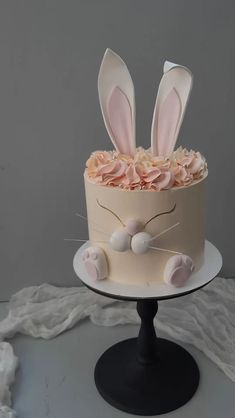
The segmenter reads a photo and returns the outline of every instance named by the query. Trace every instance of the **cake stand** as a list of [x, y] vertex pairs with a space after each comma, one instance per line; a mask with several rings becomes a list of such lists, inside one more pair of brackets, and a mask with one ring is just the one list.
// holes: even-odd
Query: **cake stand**
[[85, 243], [76, 253], [74, 259], [74, 269], [77, 275], [87, 287], [95, 292], [108, 297], [119, 300], [137, 301], [137, 311], [141, 319], [141, 324], [138, 338], [133, 338], [122, 341], [114, 345], [102, 354], [95, 367], [95, 381], [97, 389], [103, 398], [114, 407], [129, 413], [146, 416], [163, 414], [175, 410], [189, 401], [197, 389], [199, 382], [199, 369], [194, 359], [186, 350], [176, 343], [157, 337], [154, 328], [153, 321], [158, 309], [158, 301], [179, 297], [193, 292], [203, 287], [215, 278], [222, 266], [222, 258], [218, 250], [210, 242], [206, 241], [205, 246], [205, 261], [200, 270], [193, 274], [185, 286], [180, 288], [174, 288], [164, 284], [136, 285], [130, 285], [118, 284], [107, 280], [99, 281], [91, 280], [85, 270], [82, 260], [82, 252], [90, 243]]

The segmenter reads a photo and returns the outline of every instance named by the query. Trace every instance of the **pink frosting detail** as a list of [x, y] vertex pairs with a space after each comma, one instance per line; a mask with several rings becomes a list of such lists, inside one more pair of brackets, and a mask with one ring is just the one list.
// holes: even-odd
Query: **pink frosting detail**
[[169, 189], [173, 186], [174, 182], [174, 177], [173, 173], [169, 170], [162, 170], [161, 174], [157, 180], [158, 180], [156, 186], [157, 186], [157, 190], [165, 190]]
[[158, 117], [157, 131], [158, 153], [160, 155], [169, 155], [173, 150], [175, 145], [176, 139], [177, 128], [181, 114], [181, 110], [182, 108], [180, 98], [175, 88], [173, 88], [169, 93], [159, 108]]
[[117, 186], [122, 183], [122, 179], [125, 174], [127, 167], [127, 163], [121, 160], [114, 160], [110, 162], [109, 161], [106, 165], [102, 165], [97, 171], [97, 177], [101, 179], [101, 183], [105, 185], [110, 185]]
[[110, 124], [112, 132], [114, 136], [115, 144], [117, 150], [121, 153], [131, 155], [135, 154], [134, 133], [132, 118], [132, 113], [130, 104], [128, 98], [120, 88], [116, 86], [112, 91], [107, 104], [107, 110]]
[[186, 157], [181, 161], [182, 166], [187, 168], [191, 174], [195, 174], [200, 171], [203, 167], [203, 161], [200, 155], [196, 155], [199, 153], [195, 153], [197, 154], [187, 157]]
[[191, 183], [189, 182], [192, 182], [192, 176], [183, 166], [177, 165], [174, 169], [173, 174], [174, 172], [175, 182], [176, 184], [180, 186], [186, 185]]
[[129, 190], [155, 190], [157, 191], [169, 189], [173, 187], [186, 186], [190, 184], [195, 180], [202, 178], [207, 171], [207, 165], [205, 159], [199, 152], [189, 151], [180, 147], [168, 157], [156, 157], [148, 150], [139, 147], [133, 157], [113, 151], [108, 152], [104, 151], [98, 151], [93, 153], [87, 162], [87, 175], [97, 183], [113, 187], [117, 187]]
[[156, 182], [158, 178], [159, 178], [161, 174], [161, 170], [159, 168], [155, 167], [151, 168], [146, 168], [143, 176], [146, 183], [149, 183]]
[[125, 172], [127, 167], [125, 162], [124, 162], [120, 160], [115, 160], [108, 163], [108, 164], [101, 167], [98, 171], [98, 175], [111, 175], [116, 177], [121, 177]]
[[131, 163], [127, 168], [125, 172], [125, 177], [123, 180], [123, 184], [131, 186], [139, 183], [140, 181], [140, 177], [136, 170], [136, 169], [135, 165]]
[[136, 220], [131, 219], [127, 221], [126, 225], [126, 229], [129, 235], [133, 236], [142, 230], [143, 226], [144, 225], [140, 222], [142, 221]]
[[180, 254], [171, 257], [166, 264], [165, 269], [164, 275], [164, 279], [167, 283], [172, 285], [176, 287], [180, 287], [184, 285], [185, 283], [189, 278], [194, 269], [194, 265], [192, 260], [189, 256], [185, 255], [180, 255]]
[[83, 262], [84, 261], [89, 257], [89, 252], [86, 250], [85, 250], [82, 255]]
[[147, 188], [151, 189], [158, 190], [168, 189], [172, 187], [174, 183], [174, 174], [169, 170], [164, 167], [161, 169], [157, 168], [146, 170], [144, 175], [144, 179], [147, 184]]
[[97, 280], [99, 276], [98, 271], [95, 265], [95, 264], [90, 261], [85, 261], [85, 267], [87, 271], [87, 272], [92, 279]]
[[171, 284], [176, 287], [181, 287], [185, 284], [189, 277], [191, 273], [189, 270], [182, 267], [177, 267], [172, 273], [169, 281], [170, 283]]

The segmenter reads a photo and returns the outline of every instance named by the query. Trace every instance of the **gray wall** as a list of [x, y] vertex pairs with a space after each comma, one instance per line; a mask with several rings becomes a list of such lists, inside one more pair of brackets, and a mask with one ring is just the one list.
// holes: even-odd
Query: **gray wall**
[[235, 276], [235, 265], [232, 242], [235, 223], [234, 216], [235, 211], [234, 188], [235, 167], [234, 163], [235, 143], [234, 77], [235, 1], [173, 0], [139, 1], [135, 0], [17, 1], [0, 1], [0, 242], [1, 270], [0, 299], [8, 298], [9, 294], [24, 286], [46, 282], [63, 285], [76, 285], [71, 261], [78, 245], [62, 241], [66, 237], [87, 238], [87, 231], [85, 222], [75, 217], [75, 211], [85, 213], [83, 181], [84, 163], [93, 149], [110, 149], [110, 143], [103, 124], [97, 97], [97, 74], [102, 56], [107, 45], [119, 53], [126, 61], [132, 74], [136, 87], [138, 143], [147, 146], [150, 142], [150, 126], [154, 101], [165, 58], [189, 66], [194, 72], [195, 80], [189, 108], [180, 134], [179, 143], [201, 150], [207, 157], [210, 172], [209, 179], [208, 225], [207, 237], [219, 247], [224, 257], [224, 275]]

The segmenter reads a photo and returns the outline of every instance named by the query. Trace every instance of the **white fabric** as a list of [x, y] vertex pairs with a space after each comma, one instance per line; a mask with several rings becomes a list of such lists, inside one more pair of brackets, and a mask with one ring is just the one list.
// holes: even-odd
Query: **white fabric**
[[9, 407], [11, 404], [11, 396], [10, 392], [9, 387], [13, 382], [15, 377], [15, 372], [17, 367], [18, 361], [13, 352], [13, 350], [10, 344], [6, 342], [1, 342], [0, 345], [0, 418], [15, 418], [16, 416], [14, 411]]
[[[119, 302], [97, 295], [84, 287], [68, 288], [59, 288], [45, 284], [38, 287], [28, 287], [18, 292], [11, 298], [8, 315], [0, 324], [0, 385], [0, 418], [15, 418], [14, 411], [9, 408], [10, 402], [9, 386], [14, 379], [17, 362], [10, 344], [3, 342], [4, 339], [12, 337], [17, 333], [27, 334], [37, 338], [49, 339], [54, 337], [66, 330], [71, 328], [82, 319], [88, 317], [94, 323], [98, 325], [111, 326], [119, 324], [135, 324], [140, 322], [134, 302]], [[235, 305], [234, 301], [235, 289], [235, 280], [217, 278], [208, 286], [189, 295], [171, 300], [159, 302], [159, 311], [155, 320], [157, 330], [165, 333], [171, 338], [194, 345], [216, 364], [231, 380], [235, 383]]]

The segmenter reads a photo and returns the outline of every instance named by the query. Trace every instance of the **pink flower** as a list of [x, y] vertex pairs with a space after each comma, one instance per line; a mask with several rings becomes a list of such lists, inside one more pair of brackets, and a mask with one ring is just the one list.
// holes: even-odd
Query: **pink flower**
[[88, 175], [93, 178], [94, 177], [96, 177], [97, 173], [97, 171], [100, 167], [101, 165], [105, 165], [109, 163], [112, 159], [110, 152], [102, 151], [97, 151], [93, 153], [92, 153], [90, 157], [87, 161], [86, 164]]
[[197, 152], [182, 159], [182, 160], [180, 163], [182, 166], [187, 168], [188, 172], [194, 175], [195, 174], [199, 173], [204, 167], [204, 161], [200, 154], [200, 153]]
[[160, 169], [156, 167], [151, 167], [153, 168], [146, 169], [144, 170], [143, 177], [145, 183], [151, 183], [157, 180], [160, 175], [161, 175], [161, 171]]
[[207, 165], [205, 159], [199, 152], [189, 151], [180, 147], [167, 158], [152, 155], [151, 151], [138, 147], [134, 157], [113, 151], [97, 151], [93, 153], [86, 163], [88, 176], [93, 179], [97, 183], [114, 187], [120, 187], [129, 190], [154, 190], [158, 191], [168, 189], [172, 187], [182, 186], [191, 184], [194, 180], [202, 177], [207, 170]]
[[169, 170], [163, 167], [164, 168], [154, 168], [150, 170], [145, 172], [144, 179], [145, 183], [147, 183], [147, 188], [150, 189], [159, 190], [168, 189], [172, 187], [175, 181], [173, 173]]
[[125, 186], [129, 186], [132, 188], [136, 187], [134, 186], [138, 184], [139, 184], [141, 179], [140, 178], [139, 174], [137, 173], [135, 165], [133, 163], [129, 165], [126, 170], [124, 179], [123, 180], [123, 185]]
[[166, 169], [162, 169], [161, 175], [159, 176], [158, 181], [158, 189], [161, 190], [165, 190], [170, 189], [173, 185], [175, 181], [174, 175], [172, 171]]
[[123, 161], [119, 160], [113, 160], [107, 164], [100, 167], [101, 168], [97, 170], [97, 176], [102, 180], [98, 182], [100, 182], [103, 184], [108, 185], [119, 186], [117, 185], [121, 184], [127, 168], [127, 164]]
[[173, 171], [175, 179], [176, 184], [180, 186], [186, 185], [190, 183], [192, 180], [192, 175], [183, 167], [179, 165], [177, 165], [174, 169]]

